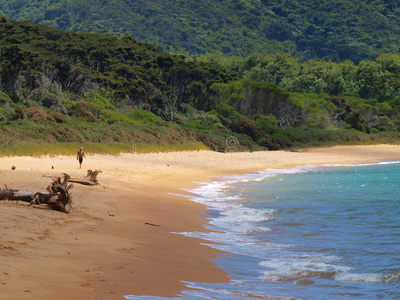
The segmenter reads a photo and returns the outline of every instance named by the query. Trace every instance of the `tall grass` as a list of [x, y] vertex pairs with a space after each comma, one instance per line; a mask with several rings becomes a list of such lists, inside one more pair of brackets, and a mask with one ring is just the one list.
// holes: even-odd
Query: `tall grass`
[[186, 151], [195, 150], [205, 150], [209, 149], [202, 143], [198, 142], [197, 143], [179, 144], [155, 145], [142, 143], [138, 144], [110, 143], [90, 143], [86, 144], [72, 143], [48, 143], [26, 142], [20, 142], [22, 143], [0, 146], [0, 156], [41, 156], [48, 155], [52, 156], [57, 155], [76, 155], [80, 147], [83, 147], [86, 154], [110, 154], [117, 155], [124, 152], [146, 153], [155, 152]]
[[197, 143], [179, 144], [157, 145], [138, 143], [140, 144], [135, 144], [131, 145], [132, 147], [130, 151], [137, 153], [141, 153], [162, 152], [183, 151], [193, 151], [204, 150], [208, 150], [210, 149], [201, 142], [195, 142]]

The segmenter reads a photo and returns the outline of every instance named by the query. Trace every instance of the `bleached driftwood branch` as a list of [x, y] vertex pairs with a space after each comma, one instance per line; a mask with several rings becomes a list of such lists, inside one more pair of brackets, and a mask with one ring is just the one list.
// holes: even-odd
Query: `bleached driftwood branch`
[[103, 172], [99, 170], [91, 171], [93, 170], [87, 170], [87, 176], [84, 178], [70, 178], [70, 182], [79, 183], [79, 184], [88, 185], [97, 185], [98, 183], [97, 177], [99, 173]]
[[[91, 186], [99, 184], [98, 180], [97, 179], [98, 174], [102, 172], [103, 171], [97, 170], [93, 171], [91, 170], [87, 170], [87, 176], [83, 178], [77, 178], [71, 177], [69, 178], [69, 182], [78, 183], [84, 185], [91, 185]], [[42, 175], [45, 177], [51, 177], [49, 178], [59, 177], [56, 175]]]

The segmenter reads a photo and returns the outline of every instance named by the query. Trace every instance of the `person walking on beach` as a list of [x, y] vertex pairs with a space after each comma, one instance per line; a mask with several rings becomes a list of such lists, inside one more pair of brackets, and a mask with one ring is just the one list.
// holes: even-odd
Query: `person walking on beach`
[[79, 160], [79, 165], [81, 170], [81, 166], [83, 161], [83, 157], [85, 157], [85, 154], [82, 147], [80, 147], [80, 149], [77, 154], [77, 160]]

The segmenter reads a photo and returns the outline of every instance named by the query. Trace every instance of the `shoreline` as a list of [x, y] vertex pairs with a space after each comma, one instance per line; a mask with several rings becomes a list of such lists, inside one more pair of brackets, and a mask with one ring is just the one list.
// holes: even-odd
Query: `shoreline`
[[[400, 159], [400, 147], [393, 145], [374, 145], [370, 146], [339, 146], [291, 152], [284, 151], [264, 152], [221, 153], [205, 151], [109, 155], [88, 155], [82, 164], [85, 171], [78, 169], [78, 163], [74, 157], [63, 156], [35, 158], [31, 157], [0, 157], [0, 182], [10, 188], [43, 192], [51, 180], [41, 175], [61, 174], [65, 172], [75, 177], [84, 177], [87, 169], [104, 171], [98, 177], [100, 185], [92, 187], [75, 184], [72, 190], [74, 204], [72, 213], [68, 214], [48, 210], [46, 206], [28, 206], [22, 203], [0, 202], [0, 252], [2, 268], [0, 275], [0, 299], [51, 299], [56, 296], [60, 299], [124, 299], [124, 295], [145, 295], [173, 297], [186, 288], [183, 281], [216, 283], [229, 280], [228, 274], [217, 268], [211, 260], [217, 258], [222, 252], [201, 244], [201, 240], [171, 233], [189, 231], [206, 231], [206, 210], [204, 206], [174, 194], [190, 194], [184, 190], [193, 189], [198, 183], [229, 175], [252, 173], [269, 169], [286, 169], [302, 165], [351, 164]], [[16, 170], [9, 170], [15, 164]]]

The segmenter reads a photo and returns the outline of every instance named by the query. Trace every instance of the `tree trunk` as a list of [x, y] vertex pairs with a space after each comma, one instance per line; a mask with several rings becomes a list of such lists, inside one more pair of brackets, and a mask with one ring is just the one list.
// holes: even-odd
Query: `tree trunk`
[[54, 180], [52, 184], [47, 187], [47, 192], [42, 193], [40, 192], [33, 192], [16, 190], [7, 188], [3, 190], [0, 190], [0, 200], [18, 201], [29, 202], [30, 205], [35, 204], [47, 204], [50, 208], [64, 212], [69, 213], [71, 209], [72, 201], [69, 191], [73, 185], [68, 185], [69, 179], [69, 175], [64, 173], [64, 179], [62, 182], [60, 177]]
[[4, 190], [0, 190], [0, 200], [18, 200], [28, 202], [32, 201], [34, 193], [27, 191], [14, 190], [10, 189], [6, 189]]

